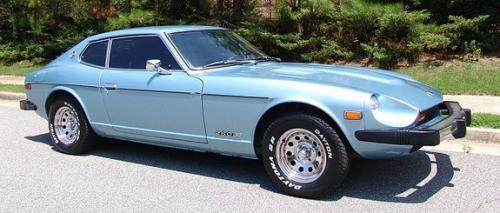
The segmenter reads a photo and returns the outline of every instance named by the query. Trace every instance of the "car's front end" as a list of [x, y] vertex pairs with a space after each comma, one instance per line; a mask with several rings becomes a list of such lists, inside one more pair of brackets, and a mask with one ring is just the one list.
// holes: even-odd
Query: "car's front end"
[[[456, 102], [443, 101], [438, 104], [426, 109], [413, 108], [404, 104], [397, 106], [392, 105], [386, 98], [381, 98], [374, 95], [370, 99], [365, 109], [365, 129], [356, 131], [355, 136], [360, 143], [367, 143], [376, 144], [381, 147], [385, 146], [390, 147], [397, 145], [399, 151], [402, 147], [409, 153], [419, 150], [422, 146], [434, 146], [439, 145], [441, 141], [453, 138], [463, 138], [466, 134], [466, 127], [471, 125], [471, 111], [468, 109], [464, 109]], [[367, 153], [373, 157], [385, 157], [379, 149], [376, 153]], [[410, 125], [399, 125], [402, 123], [407, 123], [411, 121]]]
[[[406, 155], [416, 151], [425, 146], [435, 146], [448, 139], [456, 139], [466, 137], [466, 127], [471, 125], [471, 110], [461, 108], [460, 103], [444, 101], [442, 93], [433, 87], [417, 81], [409, 76], [392, 71], [374, 69], [338, 66], [310, 65], [312, 69], [325, 69], [320, 79], [330, 81], [330, 85], [363, 93], [363, 109], [361, 115], [362, 125], [355, 126], [347, 125], [346, 134], [350, 144], [357, 153], [364, 157], [371, 158], [392, 158]], [[337, 123], [352, 123], [343, 115]], [[345, 105], [343, 111], [349, 110], [349, 106]]]
[[331, 67], [333, 74], [338, 70], [351, 73], [345, 75], [346, 78], [350, 78], [350, 84], [343, 85], [344, 87], [370, 94], [371, 95], [363, 97], [364, 103], [362, 114], [363, 127], [351, 129], [349, 141], [354, 150], [362, 156], [369, 158], [392, 158], [406, 155], [416, 151], [425, 146], [435, 146], [448, 139], [466, 137], [466, 126], [471, 126], [471, 110], [462, 108], [459, 103], [444, 101], [442, 93], [438, 90], [430, 86], [417, 81], [409, 76], [390, 71], [363, 68]]
[[[364, 109], [363, 113], [364, 117], [364, 129], [354, 131], [357, 148], [361, 149], [362, 154], [371, 158], [380, 158], [395, 157], [399, 155], [405, 155], [418, 150], [424, 146], [434, 146], [439, 145], [441, 141], [453, 138], [461, 138], [465, 137], [466, 131], [466, 126], [470, 126], [471, 120], [471, 113], [469, 109], [462, 109], [459, 103], [444, 101], [442, 93], [436, 89], [432, 87], [419, 82], [407, 76], [398, 74], [389, 78], [385, 78], [386, 82], [375, 86], [369, 89], [373, 93], [370, 97], [365, 99]], [[390, 71], [374, 70], [380, 73], [395, 74]], [[369, 70], [367, 70], [367, 75], [371, 75]]]

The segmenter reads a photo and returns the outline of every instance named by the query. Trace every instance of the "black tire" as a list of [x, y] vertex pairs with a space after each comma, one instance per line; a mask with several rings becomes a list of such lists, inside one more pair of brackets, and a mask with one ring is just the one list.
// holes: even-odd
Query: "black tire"
[[[342, 183], [348, 172], [350, 164], [350, 159], [344, 144], [335, 129], [329, 124], [319, 117], [303, 113], [293, 113], [282, 116], [270, 124], [264, 134], [261, 148], [262, 158], [264, 166], [274, 185], [286, 193], [295, 196], [307, 198], [318, 198], [334, 191]], [[286, 175], [280, 167], [277, 157], [279, 138], [284, 134], [289, 131], [297, 128], [304, 129], [315, 135], [320, 141], [327, 151], [326, 160], [323, 172], [318, 174], [317, 178], [311, 182], [303, 183], [295, 181]]]
[[[68, 96], [63, 96], [51, 103], [49, 110], [49, 129], [53, 144], [55, 148], [59, 151], [63, 153], [75, 155], [83, 153], [93, 148], [98, 143], [98, 138], [90, 126], [85, 114], [82, 108], [76, 99], [72, 97]], [[70, 143], [63, 143], [57, 136], [54, 123], [55, 119], [56, 113], [61, 107], [66, 107], [70, 109], [74, 114], [75, 112], [78, 119], [77, 123], [80, 125], [76, 128], [79, 130], [79, 135], [74, 142]]]

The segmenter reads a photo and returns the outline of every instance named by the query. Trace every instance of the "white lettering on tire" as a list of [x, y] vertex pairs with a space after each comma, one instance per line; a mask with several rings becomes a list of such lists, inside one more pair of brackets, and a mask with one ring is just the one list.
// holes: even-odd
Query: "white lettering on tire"
[[270, 140], [270, 143], [268, 147], [270, 152], [273, 152], [274, 145], [275, 141], [275, 137], [273, 135]]
[[271, 157], [269, 157], [271, 168], [272, 168], [274, 173], [281, 182], [287, 186], [296, 190], [300, 190], [302, 187], [303, 186], [299, 185], [293, 183], [288, 180], [283, 176], [281, 174], [278, 170], [274, 161], [274, 159], [271, 155]]
[[331, 159], [333, 158], [332, 150], [325, 136], [317, 129], [316, 129], [313, 131], [317, 134], [324, 145], [326, 150], [328, 154], [328, 158]]
[[59, 141], [56, 136], [55, 133], [54, 125], [51, 123], [50, 122], [49, 127], [51, 131], [50, 132], [53, 139], [53, 140], [56, 144], [60, 142]]

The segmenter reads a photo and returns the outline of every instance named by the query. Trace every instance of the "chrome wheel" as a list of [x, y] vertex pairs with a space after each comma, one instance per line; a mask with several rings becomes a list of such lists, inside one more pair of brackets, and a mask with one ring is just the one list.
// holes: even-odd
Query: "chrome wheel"
[[308, 130], [299, 128], [295, 128], [287, 131], [283, 134], [280, 137], [277, 144], [277, 149], [275, 153], [278, 164], [282, 170], [284, 175], [285, 175], [290, 179], [296, 182], [303, 183], [309, 183], [314, 181], [320, 177], [325, 170], [326, 158], [326, 153], [325, 148], [318, 137]]
[[55, 134], [58, 140], [63, 144], [68, 145], [73, 143], [79, 139], [80, 133], [80, 123], [77, 114], [75, 110], [67, 106], [62, 106], [56, 111], [54, 119], [54, 128]]

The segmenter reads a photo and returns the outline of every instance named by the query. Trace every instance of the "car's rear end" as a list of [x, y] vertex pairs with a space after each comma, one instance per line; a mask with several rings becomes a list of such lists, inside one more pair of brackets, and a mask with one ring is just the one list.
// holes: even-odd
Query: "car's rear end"
[[20, 101], [20, 109], [28, 111], [34, 111], [43, 118], [47, 118], [44, 102], [47, 94], [46, 93], [49, 85], [45, 84], [40, 84], [35, 81], [39, 71], [35, 71], [28, 74], [25, 79], [25, 91], [27, 99]]

